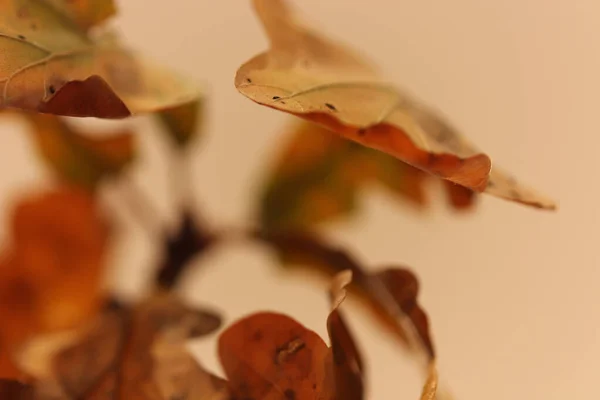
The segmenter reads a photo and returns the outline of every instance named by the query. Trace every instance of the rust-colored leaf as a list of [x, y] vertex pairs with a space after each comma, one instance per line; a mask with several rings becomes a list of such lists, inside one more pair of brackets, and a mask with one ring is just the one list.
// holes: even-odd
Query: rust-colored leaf
[[371, 269], [364, 266], [350, 254], [342, 249], [333, 247], [317, 235], [305, 232], [282, 232], [254, 232], [254, 237], [273, 247], [278, 254], [285, 262], [303, 266], [313, 267], [332, 276], [346, 270], [352, 271], [354, 278], [353, 282], [354, 286], [386, 325], [399, 335], [402, 340], [418, 350], [422, 350], [426, 355], [428, 359], [433, 359], [435, 354], [434, 346], [430, 336], [427, 316], [417, 303], [418, 287], [418, 282], [415, 276], [408, 270], [404, 268], [385, 268], [381, 272], [371, 273]]
[[[398, 198], [421, 208], [427, 203], [425, 188], [429, 175], [387, 154], [344, 139], [318, 124], [303, 122], [292, 127], [292, 134], [280, 153], [268, 177], [261, 193], [260, 206], [260, 218], [261, 226], [267, 229], [291, 229], [306, 228], [318, 223], [349, 215], [356, 210], [360, 191], [370, 186], [381, 185]], [[473, 204], [474, 195], [473, 191], [447, 181], [441, 181], [446, 183], [452, 206], [458, 209], [465, 209]]]
[[339, 44], [335, 43], [308, 29], [299, 22], [283, 0], [254, 0], [255, 8], [270, 41], [270, 50], [257, 56], [240, 67], [235, 78], [235, 85], [242, 94], [260, 104], [289, 113], [320, 124], [350, 140], [387, 153], [413, 166], [478, 192], [484, 191], [496, 196], [541, 208], [552, 209], [556, 207], [553, 201], [523, 186], [494, 167], [493, 173], [490, 158], [478, 150], [441, 116], [379, 77], [373, 68], [358, 55]]
[[250, 398], [264, 400], [307, 400], [311, 399], [336, 400], [360, 400], [364, 398], [363, 371], [361, 357], [339, 308], [346, 296], [345, 287], [351, 280], [351, 271], [345, 271], [334, 278], [330, 293], [332, 307], [327, 322], [327, 326], [331, 342], [330, 349], [319, 336], [296, 321], [282, 314], [266, 312], [251, 315], [238, 321], [223, 332], [219, 340], [219, 356], [228, 380], [229, 388], [233, 398]]
[[[265, 400], [295, 400], [313, 399], [326, 390], [326, 360], [329, 350], [327, 346], [319, 336], [285, 315], [265, 312], [251, 315], [236, 322], [220, 335], [219, 342], [219, 356], [234, 398], [249, 398]], [[327, 399], [332, 397], [325, 396], [320, 398]]]
[[88, 35], [88, 28], [102, 21], [114, 13], [114, 8], [111, 1], [89, 0], [66, 1], [8, 0], [0, 4], [0, 51], [3, 55], [3, 62], [0, 66], [0, 108], [14, 108], [66, 116], [110, 118], [123, 118], [133, 114], [147, 113], [186, 106], [198, 99], [199, 93], [193, 86], [175, 74], [160, 67], [152, 65], [121, 45], [112, 33], [106, 33], [97, 37]]
[[93, 188], [105, 178], [113, 176], [119, 173], [135, 159], [135, 145], [133, 133], [128, 131], [117, 132], [107, 137], [97, 138], [87, 135], [71, 126], [65, 121], [55, 116], [29, 113], [25, 114], [32, 127], [30, 131], [40, 155], [53, 170], [60, 179], [86, 187]]
[[19, 342], [36, 332], [63, 329], [75, 326], [88, 318], [97, 311], [103, 296], [101, 279], [104, 269], [108, 232], [107, 225], [94, 200], [88, 192], [74, 187], [60, 187], [50, 191], [23, 199], [14, 208], [11, 227], [12, 239], [0, 263], [0, 312], [4, 322], [0, 328], [0, 343], [11, 349]]
[[397, 268], [389, 268], [377, 273], [375, 276], [384, 284], [388, 291], [404, 313], [411, 321], [429, 354], [430, 358], [434, 358], [434, 347], [430, 335], [428, 318], [425, 312], [418, 304], [417, 299], [419, 292], [419, 283], [415, 275], [407, 269]]

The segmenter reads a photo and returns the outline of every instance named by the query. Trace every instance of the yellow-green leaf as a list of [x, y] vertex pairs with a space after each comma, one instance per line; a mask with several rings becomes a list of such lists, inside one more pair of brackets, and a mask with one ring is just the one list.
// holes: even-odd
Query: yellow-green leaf
[[[101, 2], [97, 4], [98, 11], [91, 2], [80, 9], [71, 8], [72, 20], [65, 17], [65, 10], [43, 1], [29, 0], [7, 0], [0, 2], [0, 52], [2, 59], [0, 66], [0, 108], [14, 108], [67, 116], [109, 118], [122, 118], [135, 114], [159, 111], [189, 103], [196, 100], [199, 94], [195, 87], [173, 73], [149, 63], [121, 45], [112, 34], [106, 33], [98, 38], [91, 38], [82, 26], [82, 19], [75, 14], [88, 15], [91, 21], [97, 22], [102, 19]], [[53, 3], [71, 3], [57, 0]]]
[[91, 188], [95, 186], [104, 178], [116, 175], [133, 161], [135, 153], [135, 146], [133, 133], [126, 131], [117, 132], [107, 137], [94, 138], [75, 129], [58, 117], [49, 115], [37, 114], [26, 114], [31, 124], [30, 132], [41, 156], [57, 175], [61, 179]]
[[387, 153], [415, 167], [475, 191], [488, 193], [498, 197], [545, 209], [555, 209], [553, 201], [521, 184], [491, 164], [491, 160], [468, 141], [440, 114], [383, 79], [361, 56], [313, 31], [302, 24], [289, 8], [284, 0], [254, 0], [254, 5], [270, 42], [270, 49], [254, 57], [240, 67], [235, 78], [235, 85], [242, 94], [255, 102], [320, 124], [355, 142]]

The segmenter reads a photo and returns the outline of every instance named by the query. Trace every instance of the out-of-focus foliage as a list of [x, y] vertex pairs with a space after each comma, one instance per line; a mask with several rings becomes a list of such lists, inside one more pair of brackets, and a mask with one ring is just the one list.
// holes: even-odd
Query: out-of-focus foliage
[[86, 187], [93, 188], [105, 178], [117, 175], [126, 167], [131, 164], [135, 157], [135, 144], [133, 132], [125, 131], [113, 133], [108, 137], [96, 138], [79, 131], [62, 119], [50, 115], [38, 114], [27, 114], [27, 118], [33, 128], [29, 130], [37, 146], [38, 151], [42, 158], [56, 174], [60, 179]]
[[[10, 231], [12, 240], [4, 249], [0, 263], [0, 314], [3, 322], [0, 327], [0, 358], [9, 355], [9, 350], [32, 334], [74, 327], [95, 313], [104, 299], [102, 282], [109, 231], [107, 223], [98, 209], [96, 202], [89, 192], [72, 186], [65, 186], [25, 198], [18, 202], [13, 211]], [[0, 376], [13, 375], [1, 370]]]
[[[426, 185], [429, 175], [385, 153], [365, 147], [344, 139], [332, 132], [314, 123], [304, 122], [291, 128], [292, 134], [281, 150], [274, 166], [267, 177], [267, 181], [261, 194], [260, 211], [260, 222], [263, 227], [269, 229], [300, 229], [353, 213], [356, 209], [360, 191], [376, 184], [381, 185], [398, 198], [421, 208], [427, 204]], [[470, 189], [445, 181], [451, 204], [458, 209], [468, 209], [474, 204], [475, 193]]]

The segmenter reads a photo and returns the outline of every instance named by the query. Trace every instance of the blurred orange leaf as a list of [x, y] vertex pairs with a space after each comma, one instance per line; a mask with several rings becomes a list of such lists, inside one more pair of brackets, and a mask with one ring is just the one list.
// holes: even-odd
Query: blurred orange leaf
[[108, 227], [89, 192], [73, 187], [61, 187], [44, 193], [21, 200], [13, 211], [11, 228], [12, 240], [0, 263], [0, 312], [4, 322], [0, 328], [0, 344], [6, 351], [35, 333], [73, 327], [85, 320], [96, 312], [103, 298], [101, 280], [104, 269], [108, 235]]
[[197, 100], [199, 95], [195, 87], [173, 73], [144, 61], [119, 43], [112, 33], [90, 36], [87, 31], [115, 12], [111, 1], [89, 0], [65, 1], [9, 0], [0, 3], [0, 51], [3, 55], [3, 62], [0, 66], [0, 108], [15, 108], [65, 116], [111, 118], [122, 118], [135, 114], [159, 111], [189, 104]]
[[372, 66], [352, 51], [308, 29], [299, 22], [283, 0], [254, 0], [255, 8], [270, 40], [270, 50], [258, 55], [240, 67], [235, 78], [235, 85], [242, 94], [260, 104], [289, 113], [320, 124], [350, 140], [387, 153], [413, 166], [470, 189], [540, 208], [553, 209], [555, 205], [553, 201], [520, 184], [492, 165], [489, 157], [482, 153], [461, 136], [444, 118], [380, 78]]
[[[267, 229], [302, 228], [352, 213], [356, 208], [359, 191], [370, 184], [381, 184], [400, 198], [418, 206], [426, 205], [425, 184], [429, 175], [385, 153], [374, 150], [344, 139], [320, 125], [304, 122], [294, 128], [291, 137], [283, 147], [263, 189], [260, 205], [260, 225]], [[465, 209], [473, 205], [475, 198], [472, 190], [444, 181], [448, 183], [447, 188], [453, 206], [459, 209]]]
[[95, 187], [102, 179], [118, 174], [134, 160], [136, 151], [133, 132], [122, 131], [112, 134], [108, 137], [97, 138], [83, 133], [71, 126], [65, 121], [55, 116], [49, 115], [28, 113], [26, 116], [32, 127], [29, 131], [32, 135], [40, 155], [59, 177], [68, 182], [91, 188]]

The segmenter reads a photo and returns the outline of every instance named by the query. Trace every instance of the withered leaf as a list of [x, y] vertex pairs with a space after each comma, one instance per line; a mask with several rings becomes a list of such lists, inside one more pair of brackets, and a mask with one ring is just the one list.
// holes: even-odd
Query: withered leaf
[[[329, 350], [327, 346], [318, 335], [287, 316], [276, 313], [265, 312], [251, 315], [238, 321], [225, 330], [219, 338], [219, 357], [229, 384], [233, 397], [242, 399], [249, 398], [264, 400], [295, 400], [311, 399], [328, 389], [326, 379], [326, 361]], [[329, 395], [322, 399], [332, 399]]]
[[[371, 185], [381, 185], [397, 197], [421, 208], [428, 202], [424, 187], [429, 175], [387, 154], [344, 139], [320, 125], [308, 122], [304, 122], [291, 127], [292, 135], [282, 149], [264, 184], [260, 200], [260, 225], [267, 229], [294, 229], [306, 227], [350, 214], [357, 209], [358, 194], [361, 190]], [[453, 206], [458, 209], [468, 209], [474, 202], [474, 191], [447, 181], [441, 181], [447, 183], [446, 188]]]
[[326, 400], [362, 400], [364, 395], [362, 362], [361, 357], [341, 314], [339, 307], [345, 298], [345, 287], [351, 278], [351, 273], [347, 270], [334, 278], [330, 294], [332, 308], [327, 321], [327, 326], [331, 342], [330, 349], [319, 336], [292, 319], [282, 314], [265, 312], [251, 315], [238, 321], [223, 332], [219, 340], [219, 356], [228, 380], [229, 389], [233, 397], [241, 399], [250, 398], [264, 400], [307, 400], [316, 398]]
[[41, 114], [27, 113], [26, 116], [32, 127], [29, 131], [32, 135], [40, 155], [59, 177], [63, 180], [87, 187], [93, 188], [104, 179], [118, 174], [135, 159], [135, 145], [133, 133], [128, 131], [116, 132], [107, 137], [97, 138], [88, 135], [69, 125], [66, 121], [55, 116]]
[[417, 302], [418, 288], [418, 282], [413, 273], [404, 268], [386, 268], [378, 272], [373, 273], [345, 250], [331, 246], [319, 236], [313, 233], [297, 231], [283, 231], [277, 232], [259, 231], [253, 233], [253, 237], [262, 241], [273, 248], [280, 257], [289, 265], [293, 265], [313, 267], [332, 276], [346, 270], [351, 270], [354, 277], [353, 285], [373, 309], [379, 318], [413, 348], [418, 351], [423, 351], [429, 360], [435, 359], [435, 352], [433, 342], [430, 336], [428, 318]]
[[0, 4], [0, 51], [3, 55], [3, 62], [0, 66], [0, 108], [14, 108], [66, 116], [109, 118], [123, 118], [133, 114], [159, 111], [185, 105], [197, 100], [199, 93], [194, 87], [175, 74], [160, 67], [152, 65], [122, 46], [112, 34], [105, 33], [96, 38], [88, 35], [87, 28], [102, 21], [114, 12], [112, 3], [92, 0], [75, 2], [62, 0], [43, 1], [35, 0], [6, 0]]
[[0, 263], [0, 313], [4, 322], [0, 327], [0, 343], [9, 348], [35, 333], [71, 328], [86, 320], [99, 309], [103, 296], [102, 281], [105, 263], [105, 254], [108, 243], [108, 224], [90, 193], [77, 187], [64, 186], [26, 197], [19, 201], [12, 212], [11, 231], [12, 241], [7, 247]]
[[366, 146], [388, 153], [413, 166], [478, 192], [486, 192], [499, 197], [541, 208], [552, 209], [556, 207], [553, 201], [520, 184], [506, 174], [491, 165], [491, 159], [466, 140], [440, 115], [380, 78], [371, 66], [358, 55], [342, 46], [308, 29], [299, 22], [283, 0], [254, 0], [254, 6], [270, 40], [270, 49], [247, 62], [239, 68], [234, 83], [242, 94], [260, 104], [289, 113], [320, 124], [345, 137]]
[[351, 335], [346, 323], [339, 308], [346, 297], [346, 286], [349, 285], [352, 279], [352, 273], [349, 269], [341, 272], [334, 277], [331, 285], [330, 294], [330, 299], [332, 308], [327, 320], [328, 331], [331, 344], [331, 348], [333, 363], [333, 370], [335, 389], [335, 395], [337, 400], [360, 400], [364, 399], [364, 370], [362, 358], [355, 342]]
[[[114, 306], [99, 316], [97, 321], [83, 330], [76, 342], [52, 356], [55, 382], [38, 381], [38, 393], [44, 393], [44, 387], [58, 384], [66, 400], [113, 400], [120, 398], [151, 400], [167, 398], [187, 398], [188, 392], [200, 390], [199, 382], [206, 382], [205, 372], [183, 353], [186, 340], [213, 332], [220, 326], [220, 318], [214, 313], [187, 307], [171, 295], [159, 294], [133, 308]], [[165, 348], [172, 351], [165, 355]], [[162, 397], [168, 393], [171, 397]]]

